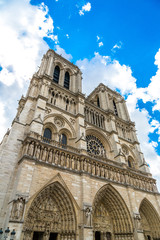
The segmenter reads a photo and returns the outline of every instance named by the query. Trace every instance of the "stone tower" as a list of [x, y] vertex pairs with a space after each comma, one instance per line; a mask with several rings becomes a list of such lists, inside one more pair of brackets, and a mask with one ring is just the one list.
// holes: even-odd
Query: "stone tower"
[[101, 84], [86, 98], [82, 91], [82, 74], [79, 68], [51, 50], [44, 55], [38, 72], [32, 77], [26, 97], [20, 99], [16, 117], [13, 121], [11, 130], [6, 133], [0, 146], [0, 226], [3, 230], [9, 227], [16, 230], [16, 240], [156, 240], [160, 239], [160, 196], [157, 190], [155, 181], [149, 171], [138, 142], [135, 129], [135, 125], [130, 119], [124, 98], [118, 93]]

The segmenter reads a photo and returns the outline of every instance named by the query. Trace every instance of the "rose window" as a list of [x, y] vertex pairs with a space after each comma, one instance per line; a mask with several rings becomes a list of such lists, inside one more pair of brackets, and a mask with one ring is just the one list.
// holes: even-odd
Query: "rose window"
[[92, 135], [87, 135], [89, 136], [86, 136], [87, 147], [87, 151], [89, 154], [103, 156], [105, 155], [105, 150], [103, 145], [100, 140], [96, 137]]

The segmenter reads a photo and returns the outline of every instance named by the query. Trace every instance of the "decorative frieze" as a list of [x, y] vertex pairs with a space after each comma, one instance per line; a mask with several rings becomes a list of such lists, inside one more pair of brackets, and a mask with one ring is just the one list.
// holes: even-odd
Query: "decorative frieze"
[[62, 145], [59, 142], [53, 141], [49, 143], [43, 139], [39, 140], [27, 138], [23, 144], [23, 155], [26, 155], [31, 158], [37, 161], [52, 165], [52, 166], [61, 167], [80, 173], [86, 173], [91, 175], [97, 177], [122, 184], [126, 184], [139, 189], [151, 192], [157, 192], [156, 183], [154, 179], [149, 177], [145, 175], [141, 172], [137, 170], [133, 169], [126, 169], [118, 166], [114, 166], [110, 164], [108, 159], [102, 158], [97, 158], [97, 159], [80, 154], [80, 150], [76, 149], [72, 147]]

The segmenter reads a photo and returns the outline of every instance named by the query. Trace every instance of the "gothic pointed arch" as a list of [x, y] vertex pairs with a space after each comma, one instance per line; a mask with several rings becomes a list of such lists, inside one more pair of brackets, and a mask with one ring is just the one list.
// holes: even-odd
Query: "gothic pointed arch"
[[67, 191], [62, 184], [57, 181], [48, 185], [41, 190], [35, 197], [32, 201], [26, 215], [24, 223], [24, 239], [26, 239], [26, 236], [30, 236], [32, 240], [33, 232], [43, 232], [44, 234], [55, 233], [61, 236], [67, 236], [72, 237], [76, 235], [77, 224], [76, 215], [73, 203], [69, 193]]
[[[91, 127], [93, 128], [88, 128], [87, 127], [86, 132], [87, 150], [89, 154], [92, 152], [92, 148], [93, 150], [93, 154], [90, 155], [103, 156], [109, 158], [111, 158], [112, 146], [108, 138], [103, 132], [99, 131], [95, 128]], [[97, 150], [99, 153], [100, 154], [96, 153]], [[91, 145], [93, 146], [88, 146]], [[94, 150], [95, 148], [95, 152]]]
[[155, 239], [156, 240], [160, 239], [160, 217], [157, 212], [156, 210], [150, 201], [146, 198], [144, 198], [141, 203], [139, 208], [139, 212], [141, 217], [141, 226], [143, 230], [146, 239], [150, 239], [146, 236], [151, 237], [151, 239]]
[[53, 81], [56, 83], [59, 83], [60, 71], [60, 67], [57, 65], [56, 64], [54, 71], [53, 77]]
[[97, 193], [94, 199], [93, 206], [93, 223], [94, 233], [98, 232], [103, 233], [105, 232], [105, 234], [110, 233], [110, 235], [114, 236], [114, 239], [125, 240], [127, 240], [129, 236], [131, 240], [132, 238], [133, 240], [133, 225], [131, 217], [128, 208], [126, 204], [119, 193], [118, 192], [112, 185], [108, 184], [102, 187]]

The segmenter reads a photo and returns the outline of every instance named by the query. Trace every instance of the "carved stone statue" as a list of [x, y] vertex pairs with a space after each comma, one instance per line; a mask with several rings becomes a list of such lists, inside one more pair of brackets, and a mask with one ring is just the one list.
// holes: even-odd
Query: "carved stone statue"
[[57, 166], [58, 162], [58, 156], [59, 158], [58, 150], [55, 154], [55, 163]]
[[34, 150], [34, 142], [33, 142], [29, 145], [28, 154], [31, 156], [33, 156]]
[[66, 162], [66, 167], [69, 168], [70, 166], [70, 155], [67, 155]]
[[50, 235], [48, 231], [46, 231], [43, 236], [43, 240], [49, 240], [49, 235]]
[[86, 226], [91, 226], [92, 224], [92, 220], [91, 222], [92, 218], [91, 220], [92, 212], [92, 211], [91, 207], [86, 207], [85, 210], [84, 214], [85, 213], [84, 215], [85, 219], [84, 218], [85, 221], [84, 222]]
[[42, 157], [42, 161], [45, 161], [46, 160], [47, 152], [46, 146], [43, 151]]
[[40, 151], [41, 153], [40, 144], [37, 148], [36, 153], [36, 155], [35, 155], [38, 160], [40, 157]]
[[63, 152], [61, 155], [61, 166], [64, 166], [64, 163], [65, 157]]
[[142, 231], [141, 220], [140, 214], [136, 214], [135, 212], [134, 216], [135, 224], [137, 231]]
[[11, 215], [11, 219], [20, 221], [21, 220], [22, 220], [24, 208], [25, 200], [22, 198], [20, 198], [16, 200], [13, 204], [12, 212]]
[[52, 163], [52, 158], [53, 154], [52, 150], [50, 150], [48, 158], [48, 162], [51, 163]]

